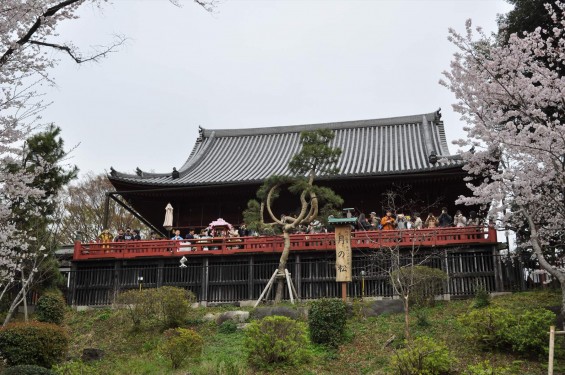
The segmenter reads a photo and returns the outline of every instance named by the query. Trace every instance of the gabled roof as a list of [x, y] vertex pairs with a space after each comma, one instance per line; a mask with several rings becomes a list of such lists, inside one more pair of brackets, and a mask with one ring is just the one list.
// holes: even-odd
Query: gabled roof
[[427, 114], [381, 119], [302, 125], [239, 129], [199, 129], [199, 136], [189, 157], [179, 170], [178, 177], [174, 179], [171, 172], [163, 173], [147, 173], [138, 169], [136, 174], [124, 174], [111, 169], [110, 180], [127, 182], [140, 185], [173, 186], [212, 185], [234, 183], [249, 183], [260, 182], [273, 174], [282, 175], [289, 175], [288, 164], [291, 158], [300, 149], [299, 134], [306, 130], [331, 129], [336, 133], [332, 145], [342, 149], [342, 154], [338, 162], [339, 174], [331, 179], [358, 176], [372, 176], [410, 173], [451, 168], [461, 165], [461, 161], [452, 159], [442, 160], [433, 166], [427, 159], [433, 150], [440, 156], [449, 156], [440, 110]]

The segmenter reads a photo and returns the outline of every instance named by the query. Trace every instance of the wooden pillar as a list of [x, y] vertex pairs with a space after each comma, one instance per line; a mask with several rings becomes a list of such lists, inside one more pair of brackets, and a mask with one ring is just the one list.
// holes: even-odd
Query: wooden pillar
[[202, 270], [201, 287], [200, 302], [204, 302], [205, 304], [208, 300], [209, 282], [209, 259], [210, 258], [206, 257], [202, 259]]
[[113, 295], [112, 302], [114, 302], [116, 298], [120, 291], [120, 279], [121, 265], [121, 261], [117, 260], [114, 262], [113, 281]]
[[157, 262], [157, 275], [156, 284], [157, 288], [163, 286], [164, 272], [164, 261], [163, 259], [159, 259]]
[[451, 295], [451, 284], [450, 275], [449, 264], [449, 260], [448, 258], [449, 254], [447, 250], [445, 250], [443, 256], [443, 260], [442, 264], [443, 270], [446, 273], [447, 277], [446, 283], [444, 291], [444, 299], [445, 299], [449, 300]]
[[492, 246], [492, 251], [494, 271], [495, 281], [495, 291], [500, 292], [504, 291], [504, 286], [502, 278], [502, 272], [500, 256], [499, 255], [496, 246]]
[[296, 282], [296, 289], [298, 294], [297, 298], [302, 298], [302, 277], [301, 266], [300, 255], [297, 254], [295, 257], [295, 275], [294, 275]]
[[78, 272], [76, 263], [72, 262], [71, 265], [70, 275], [71, 279], [69, 286], [71, 289], [69, 295], [69, 301], [71, 306], [76, 306], [76, 289]]
[[254, 258], [252, 254], [249, 258], [248, 269], [248, 297], [249, 301], [254, 299], [253, 293], [254, 285]]

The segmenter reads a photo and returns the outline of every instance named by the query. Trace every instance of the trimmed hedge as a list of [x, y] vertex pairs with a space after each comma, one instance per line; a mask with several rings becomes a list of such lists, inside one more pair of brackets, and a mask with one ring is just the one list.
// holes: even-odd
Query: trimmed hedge
[[245, 332], [245, 344], [248, 354], [248, 360], [250, 364], [258, 368], [264, 368], [268, 369], [271, 365], [286, 364], [299, 364], [309, 361], [309, 353], [306, 348], [308, 343], [305, 324], [282, 316], [269, 316], [260, 321], [255, 321], [249, 324]]
[[309, 311], [308, 320], [310, 335], [312, 342], [325, 345], [332, 347], [336, 347], [343, 342], [347, 320], [347, 314], [346, 305], [342, 300], [336, 299], [321, 299], [313, 302]]
[[37, 320], [41, 322], [52, 323], [59, 325], [63, 323], [65, 315], [66, 307], [66, 303], [63, 297], [59, 294], [53, 292], [49, 292], [42, 295], [38, 300], [35, 309], [35, 313]]
[[50, 368], [55, 364], [62, 361], [65, 357], [69, 343], [69, 337], [66, 331], [61, 327], [51, 323], [35, 322], [27, 323], [12, 323], [0, 329], [0, 354], [6, 361], [9, 366], [24, 365], [35, 365]]

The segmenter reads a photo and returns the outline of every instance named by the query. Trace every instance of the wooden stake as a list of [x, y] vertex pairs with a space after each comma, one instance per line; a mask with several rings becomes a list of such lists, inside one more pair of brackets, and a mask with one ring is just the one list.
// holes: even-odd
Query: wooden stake
[[287, 283], [287, 285], [291, 302], [293, 304], [294, 304], [293, 291], [291, 287], [291, 282], [290, 275], [287, 269], [285, 269], [285, 276]]
[[550, 326], [549, 350], [548, 371], [548, 375], [553, 375], [553, 370], [554, 350], [555, 330], [555, 326]]
[[347, 300], [347, 283], [345, 282], [343, 282], [341, 283], [342, 287], [342, 299], [345, 303]]
[[275, 270], [275, 271], [270, 279], [262, 293], [259, 298], [256, 302], [254, 306], [255, 309], [261, 301], [265, 294], [269, 293], [268, 292], [271, 288], [274, 280], [277, 274], [278, 270]]

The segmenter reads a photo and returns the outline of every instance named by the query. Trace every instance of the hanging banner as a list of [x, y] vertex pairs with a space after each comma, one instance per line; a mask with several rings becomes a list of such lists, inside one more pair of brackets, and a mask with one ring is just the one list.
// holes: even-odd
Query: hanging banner
[[351, 226], [349, 225], [336, 225], [335, 228], [336, 254], [336, 282], [352, 282], [352, 263], [351, 240]]

